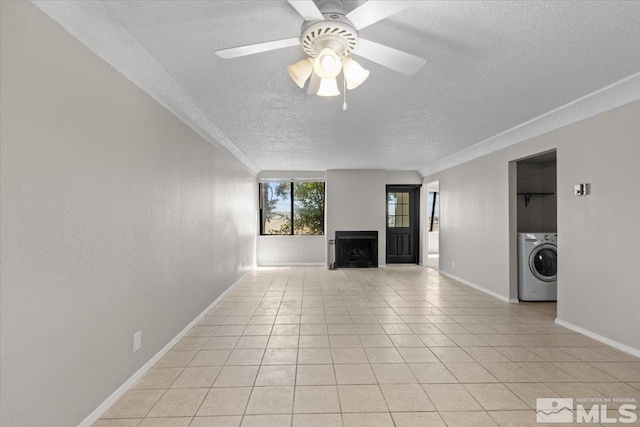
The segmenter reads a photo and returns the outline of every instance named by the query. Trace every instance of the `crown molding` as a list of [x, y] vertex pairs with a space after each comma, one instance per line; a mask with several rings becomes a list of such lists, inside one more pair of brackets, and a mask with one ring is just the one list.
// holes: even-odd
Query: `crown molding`
[[[111, 65], [213, 145], [238, 159], [256, 177], [261, 170], [213, 121], [190, 97], [173, 78], [98, 1], [63, 1], [31, 0], [32, 3], [58, 23], [99, 57]], [[421, 176], [425, 177], [466, 162], [599, 114], [640, 99], [640, 76], [639, 72], [491, 137], [442, 159], [433, 162], [417, 171]]]
[[420, 174], [425, 177], [502, 149], [525, 141], [541, 135], [613, 109], [640, 99], [640, 72], [639, 72], [541, 115], [473, 145], [450, 156], [433, 162], [426, 167], [419, 170]]

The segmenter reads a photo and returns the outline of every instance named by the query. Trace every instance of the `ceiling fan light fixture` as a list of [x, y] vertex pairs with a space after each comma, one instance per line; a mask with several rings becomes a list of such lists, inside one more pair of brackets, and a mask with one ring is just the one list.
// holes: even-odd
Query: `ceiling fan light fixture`
[[330, 78], [322, 78], [320, 84], [317, 94], [319, 96], [328, 97], [341, 95], [340, 94], [337, 84], [337, 81], [335, 77]]
[[343, 59], [343, 72], [346, 82], [348, 90], [354, 89], [364, 82], [368, 77], [370, 73], [369, 71], [365, 69], [359, 64], [351, 58], [347, 57]]
[[288, 73], [294, 82], [302, 89], [310, 76], [313, 70], [313, 59], [307, 58], [287, 67]]
[[335, 78], [340, 72], [342, 68], [342, 63], [339, 57], [332, 48], [323, 48], [314, 61], [313, 68], [317, 75], [323, 79]]
[[364, 82], [370, 73], [349, 57], [351, 53], [408, 76], [415, 74], [426, 65], [426, 60], [402, 51], [358, 37], [360, 30], [399, 12], [418, 2], [410, 1], [386, 1], [366, 0], [347, 14], [343, 0], [287, 0], [304, 20], [301, 27], [299, 37], [265, 42], [218, 50], [214, 53], [224, 59], [236, 58], [295, 46], [299, 46], [310, 57], [287, 67], [288, 72], [294, 82], [302, 89], [310, 79], [306, 93], [310, 95], [335, 96], [340, 94], [337, 85], [336, 77], [342, 72], [344, 77], [342, 83], [346, 89], [354, 89]]

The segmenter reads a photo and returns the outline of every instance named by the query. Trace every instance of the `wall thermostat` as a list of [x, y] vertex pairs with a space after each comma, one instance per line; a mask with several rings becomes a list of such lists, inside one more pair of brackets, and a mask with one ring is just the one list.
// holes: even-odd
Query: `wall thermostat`
[[584, 183], [582, 184], [575, 184], [574, 187], [574, 195], [579, 196], [581, 196], [589, 194], [589, 185], [588, 183]]

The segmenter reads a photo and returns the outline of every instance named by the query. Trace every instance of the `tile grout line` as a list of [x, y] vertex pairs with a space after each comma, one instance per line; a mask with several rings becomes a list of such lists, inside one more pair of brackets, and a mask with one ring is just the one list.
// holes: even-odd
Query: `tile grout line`
[[[272, 301], [265, 301], [265, 298], [276, 298], [271, 289], [275, 286], [278, 291], [278, 308], [269, 332], [265, 346], [252, 387], [252, 393], [256, 386], [257, 377], [261, 368], [280, 310], [287, 301], [290, 308], [297, 307], [293, 312], [298, 311], [297, 328], [296, 366], [294, 376], [294, 398], [292, 410], [290, 414], [292, 423], [295, 415], [295, 391], [298, 386], [297, 378], [298, 372], [298, 360], [302, 335], [303, 319], [305, 308], [312, 309], [319, 304], [322, 308], [328, 343], [336, 389], [338, 389], [336, 365], [333, 355], [333, 349], [349, 347], [334, 347], [331, 338], [333, 336], [344, 336], [344, 333], [330, 334], [328, 325], [351, 325], [359, 343], [363, 353], [369, 367], [373, 367], [370, 357], [366, 352], [362, 339], [366, 334], [361, 334], [356, 327], [354, 316], [362, 315], [364, 307], [375, 317], [376, 323], [371, 323], [382, 328], [382, 335], [391, 343], [391, 347], [370, 347], [374, 348], [391, 348], [400, 356], [401, 362], [390, 364], [405, 366], [409, 369], [414, 380], [423, 388], [424, 384], [419, 382], [414, 372], [408, 367], [407, 356], [402, 354], [401, 350], [407, 348], [424, 348], [432, 354], [438, 362], [433, 362], [442, 365], [457, 382], [452, 384], [459, 384], [474, 400], [484, 410], [476, 412], [483, 412], [495, 420], [491, 413], [504, 411], [502, 410], [488, 410], [471, 395], [468, 386], [479, 384], [498, 384], [504, 386], [516, 399], [530, 410], [532, 408], [522, 398], [511, 390], [510, 384], [523, 384], [500, 381], [494, 374], [485, 367], [485, 363], [507, 363], [512, 364], [520, 369], [524, 369], [524, 364], [536, 365], [548, 364], [565, 373], [572, 379], [572, 383], [557, 383], [561, 384], [570, 384], [574, 383], [586, 385], [591, 384], [622, 384], [633, 389], [638, 387], [632, 385], [636, 381], [624, 379], [624, 369], [640, 372], [639, 366], [632, 365], [636, 360], [630, 360], [628, 365], [622, 357], [618, 359], [609, 359], [605, 351], [608, 347], [599, 348], [595, 343], [575, 339], [580, 335], [568, 333], [555, 333], [544, 330], [550, 324], [545, 320], [548, 315], [544, 312], [530, 314], [531, 310], [524, 311], [525, 316], [516, 327], [522, 332], [514, 331], [510, 334], [507, 328], [500, 328], [505, 332], [503, 333], [498, 330], [487, 335], [513, 337], [508, 339], [518, 340], [507, 346], [501, 345], [496, 346], [486, 342], [487, 346], [462, 346], [455, 340], [454, 345], [445, 347], [458, 349], [472, 360], [468, 363], [473, 363], [488, 372], [497, 382], [461, 382], [445, 363], [443, 357], [431, 351], [432, 347], [422, 340], [408, 321], [402, 316], [416, 316], [411, 313], [424, 308], [421, 303], [430, 303], [425, 297], [418, 299], [413, 298], [417, 293], [412, 292], [409, 284], [402, 277], [392, 280], [370, 281], [373, 276], [363, 277], [355, 273], [353, 278], [347, 274], [347, 282], [349, 287], [343, 287], [342, 282], [338, 282], [338, 286], [328, 293], [326, 292], [332, 285], [331, 281], [321, 280], [315, 281], [311, 284], [307, 282], [303, 276], [300, 282], [300, 277], [289, 274], [284, 285], [275, 283], [277, 276], [271, 276], [270, 280], [266, 283], [254, 278], [253, 282], [243, 283], [243, 287], [231, 296], [234, 300], [229, 299], [227, 304], [233, 302], [233, 308], [225, 307], [226, 313], [224, 319], [218, 322], [224, 324], [228, 317], [233, 315], [246, 316], [242, 314], [231, 314], [242, 305], [243, 310], [255, 303], [251, 314], [246, 315], [247, 319], [234, 344], [217, 374], [213, 379], [213, 385], [222, 371], [231, 355], [236, 348], [252, 320], [262, 305]], [[455, 309], [456, 314], [443, 312], [442, 315], [450, 319], [452, 324], [456, 324], [468, 330], [469, 335], [474, 336], [483, 341], [481, 332], [475, 333], [464, 325], [472, 325], [477, 323], [468, 323], [463, 320], [474, 320], [473, 317], [486, 317], [486, 319], [478, 319], [478, 324], [482, 324], [492, 329], [490, 325], [507, 325], [506, 321], [517, 316], [518, 311], [511, 310], [507, 312], [499, 311], [500, 306], [488, 313], [481, 315], [473, 312], [467, 313], [466, 310], [473, 310], [477, 308], [485, 309], [487, 307], [477, 307], [473, 305], [480, 302], [474, 300], [476, 293], [457, 293], [461, 286], [449, 287], [450, 292], [435, 293], [430, 287], [433, 282], [429, 281], [430, 285], [424, 282], [416, 284], [423, 292], [432, 293], [440, 298], [455, 297], [450, 306], [445, 308]], [[518, 348], [530, 352], [532, 348], [548, 349], [561, 352], [568, 357], [573, 357], [572, 353], [561, 350], [565, 347], [574, 349], [588, 348], [601, 354], [606, 358], [604, 362], [597, 360], [583, 360], [579, 359], [566, 362], [556, 358], [553, 353], [547, 354], [532, 353], [543, 360], [532, 361], [520, 360], [519, 356], [514, 361], [514, 355], [508, 357], [499, 349], [508, 347]], [[406, 326], [412, 331], [409, 335], [419, 338], [424, 346], [416, 347], [404, 347], [400, 341], [391, 340], [391, 335], [408, 335], [406, 334], [390, 334], [390, 329], [381, 325], [394, 325], [396, 323], [380, 323], [380, 319], [375, 316], [388, 316], [381, 310], [376, 310], [379, 314], [373, 315], [371, 308], [386, 308], [394, 313], [402, 321], [397, 323]], [[561, 363], [567, 363], [566, 369], [573, 365], [584, 365], [612, 378], [612, 381], [601, 382], [590, 380], [587, 376], [582, 380], [573, 377], [570, 372], [563, 369]], [[214, 337], [217, 329], [215, 329], [204, 344], [195, 353], [185, 367], [179, 367], [181, 370], [143, 418], [157, 418], [147, 416], [159, 403], [175, 383], [186, 370], [198, 351], [202, 351], [210, 339]], [[492, 359], [479, 358], [478, 353], [474, 358], [473, 353], [469, 352], [469, 348], [491, 349], [499, 354], [507, 360], [490, 361]], [[621, 375], [616, 373], [620, 370], [612, 371], [623, 378], [614, 377], [607, 372], [595, 366], [596, 363], [605, 363], [623, 368]], [[393, 413], [387, 404], [387, 398], [382, 391], [379, 376], [373, 371], [377, 387], [383, 398], [389, 414], [394, 424]], [[328, 323], [327, 316], [346, 316], [350, 322], [344, 323]], [[440, 330], [440, 335], [447, 337], [458, 334], [439, 329], [436, 323], [431, 322], [425, 315], [419, 314], [432, 325]], [[540, 384], [544, 386], [547, 382], [539, 377], [535, 377], [535, 384]], [[532, 333], [527, 333], [527, 325], [532, 325], [538, 328]], [[338, 405], [344, 422], [341, 402], [338, 395]], [[252, 395], [251, 393], [245, 406], [245, 414]], [[539, 343], [534, 340], [547, 337], [551, 337]], [[257, 297], [256, 293], [261, 295], [258, 302], [251, 300]], [[196, 415], [206, 398], [206, 394], [205, 397], [196, 411]], [[436, 413], [440, 416], [441, 412], [433, 404]], [[343, 321], [347, 319], [336, 318], [330, 320]], [[390, 276], [389, 271], [380, 276]], [[424, 280], [424, 276], [418, 276], [419, 280]], [[307, 310], [313, 314], [318, 310]], [[386, 288], [389, 292], [379, 293]], [[447, 286], [446, 282], [437, 286]], [[349, 332], [344, 327], [341, 332]], [[189, 347], [185, 347], [183, 351], [188, 351]], [[326, 313], [328, 308], [331, 308], [330, 313]], [[240, 322], [246, 319], [235, 319]], [[451, 360], [447, 363], [458, 363]], [[191, 423], [196, 418], [192, 416]], [[187, 333], [186, 338], [192, 337]], [[398, 314], [403, 311], [407, 314]], [[419, 364], [428, 362], [415, 362]], [[214, 387], [208, 387], [210, 391]], [[492, 319], [498, 322], [491, 322]], [[341, 344], [350, 344], [346, 342]]]

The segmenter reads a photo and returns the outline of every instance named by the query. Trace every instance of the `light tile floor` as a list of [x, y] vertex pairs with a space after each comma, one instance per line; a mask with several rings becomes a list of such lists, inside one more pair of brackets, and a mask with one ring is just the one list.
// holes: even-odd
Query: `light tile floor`
[[640, 360], [555, 324], [556, 305], [552, 303], [508, 304], [426, 268], [415, 266], [390, 266], [384, 269], [343, 269], [331, 272], [323, 267], [260, 268], [246, 275], [194, 328], [95, 423], [95, 427], [117, 427], [290, 426], [301, 427], [366, 426], [536, 426], [535, 405], [537, 397], [624, 398], [640, 400]]

